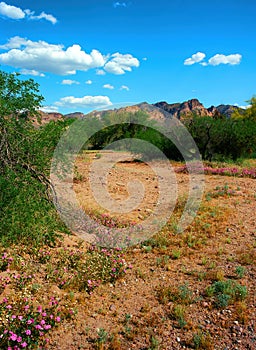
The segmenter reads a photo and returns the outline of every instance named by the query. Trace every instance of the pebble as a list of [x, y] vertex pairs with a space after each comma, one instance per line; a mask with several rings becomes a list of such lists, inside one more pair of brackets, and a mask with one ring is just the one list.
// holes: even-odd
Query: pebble
[[180, 342], [182, 340], [178, 337], [176, 338], [177, 342]]
[[109, 308], [110, 311], [114, 311], [116, 308], [114, 304], [111, 304]]

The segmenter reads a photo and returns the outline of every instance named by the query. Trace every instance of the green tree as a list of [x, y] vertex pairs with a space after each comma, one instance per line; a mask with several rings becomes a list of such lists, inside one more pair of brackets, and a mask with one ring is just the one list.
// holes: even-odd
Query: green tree
[[0, 118], [7, 117], [22, 118], [38, 114], [38, 109], [41, 105], [41, 103], [44, 99], [39, 90], [39, 85], [33, 79], [23, 80], [19, 79], [20, 74], [16, 73], [7, 73], [0, 70]]
[[31, 79], [23, 81], [18, 74], [0, 72], [0, 237], [1, 241], [9, 244], [17, 240], [27, 242], [39, 242], [44, 243], [54, 240], [55, 234], [62, 227], [50, 197], [51, 184], [48, 178], [52, 154], [60, 136], [67, 126], [67, 122], [50, 123], [45, 126], [34, 127], [32, 119], [40, 116], [38, 111], [44, 97], [40, 94], [38, 84]]
[[32, 124], [31, 117], [39, 115], [38, 110], [44, 98], [39, 92], [39, 86], [32, 79], [26, 80], [21, 80], [18, 73], [8, 73], [0, 71], [0, 154], [0, 173], [5, 172], [7, 168], [19, 171], [20, 167], [28, 170], [36, 176], [39, 176], [29, 162], [28, 158], [30, 143], [28, 140], [34, 131]]
[[235, 110], [231, 117], [233, 119], [244, 119], [249, 120], [256, 121], [256, 97], [254, 96], [249, 101], [245, 101], [248, 103], [248, 107], [245, 109], [239, 109]]

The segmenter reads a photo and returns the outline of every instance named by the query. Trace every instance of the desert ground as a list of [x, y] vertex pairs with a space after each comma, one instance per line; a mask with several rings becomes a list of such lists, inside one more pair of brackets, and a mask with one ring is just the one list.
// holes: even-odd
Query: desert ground
[[[187, 349], [191, 348], [210, 349], [255, 349], [256, 344], [255, 327], [256, 316], [255, 305], [255, 273], [256, 223], [255, 209], [256, 183], [254, 179], [215, 175], [206, 175], [203, 199], [195, 221], [181, 234], [175, 231], [175, 224], [180, 216], [186, 200], [189, 178], [189, 174], [177, 173], [178, 197], [176, 207], [169, 221], [162, 231], [150, 240], [139, 245], [128, 248], [125, 252], [125, 260], [133, 267], [127, 270], [125, 276], [113, 283], [107, 283], [96, 288], [90, 296], [79, 293], [78, 316], [52, 333], [50, 349]], [[130, 213], [119, 216], [119, 220], [141, 222], [152, 211], [158, 195], [156, 177], [148, 165], [138, 162], [127, 161], [118, 163], [110, 170], [107, 178], [109, 192], [117, 201], [127, 198], [127, 182], [135, 178], [145, 185], [145, 196], [141, 205]], [[88, 184], [91, 162], [100, 161], [100, 156], [93, 154], [78, 158], [77, 169], [80, 178], [75, 181], [74, 189], [81, 205], [86, 212], [105, 212], [96, 201]], [[209, 286], [225, 285], [226, 281], [233, 281], [233, 289], [238, 284], [247, 290], [246, 298], [238, 294], [227, 306], [222, 292], [209, 292]], [[78, 246], [77, 237], [69, 237], [69, 246]]]

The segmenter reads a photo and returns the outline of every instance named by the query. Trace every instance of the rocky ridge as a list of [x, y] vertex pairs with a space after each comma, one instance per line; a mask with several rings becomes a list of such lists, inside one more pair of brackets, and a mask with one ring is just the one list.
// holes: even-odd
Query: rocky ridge
[[155, 103], [154, 106], [155, 106], [166, 111], [176, 118], [181, 119], [186, 116], [194, 114], [200, 116], [220, 117], [223, 116], [230, 118], [230, 117], [234, 111], [240, 107], [229, 105], [220, 105], [216, 107], [212, 106], [206, 109], [201, 102], [197, 99], [193, 99], [180, 103], [176, 103], [170, 104], [164, 101]]
[[[192, 115], [205, 116], [216, 118], [223, 116], [229, 118], [235, 110], [242, 110], [239, 107], [231, 105], [220, 105], [216, 107], [212, 106], [206, 109], [203, 104], [197, 99], [192, 99], [181, 103], [174, 103], [170, 104], [164, 101], [158, 102], [154, 104], [148, 104], [147, 102], [143, 102], [136, 105], [123, 107], [118, 109], [111, 109], [104, 111], [96, 111], [89, 113], [92, 115], [100, 118], [101, 116], [110, 111], [114, 113], [127, 112], [134, 112], [142, 110], [150, 114], [152, 118], [158, 120], [160, 119], [173, 117], [179, 119]], [[41, 116], [41, 123], [44, 124], [48, 121], [55, 120], [60, 120], [64, 118], [84, 118], [86, 114], [79, 112], [70, 113], [65, 115], [59, 113], [53, 112], [49, 113], [40, 112]]]

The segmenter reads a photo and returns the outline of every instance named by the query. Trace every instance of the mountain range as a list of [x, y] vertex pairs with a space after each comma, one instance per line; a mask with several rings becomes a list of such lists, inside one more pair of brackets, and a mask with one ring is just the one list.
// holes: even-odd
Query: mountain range
[[[117, 112], [123, 110], [127, 112], [131, 111], [144, 110], [145, 112], [149, 112], [154, 119], [157, 119], [165, 117], [169, 118], [172, 117], [182, 119], [187, 116], [193, 115], [214, 117], [215, 118], [223, 116], [229, 118], [235, 110], [243, 110], [237, 106], [231, 105], [220, 105], [216, 107], [212, 106], [206, 109], [203, 104], [197, 99], [192, 99], [181, 103], [174, 103], [170, 104], [164, 101], [153, 104], [149, 104], [145, 102], [132, 106], [125, 107], [118, 109], [113, 109], [112, 112]], [[52, 120], [59, 120], [65, 118], [81, 118], [85, 117], [85, 114], [78, 112], [71, 113], [64, 115], [60, 113], [52, 112], [44, 113], [46, 112], [40, 112], [41, 116], [41, 120], [42, 124]], [[104, 111], [98, 112], [96, 111], [91, 114], [100, 116], [108, 111]]]

